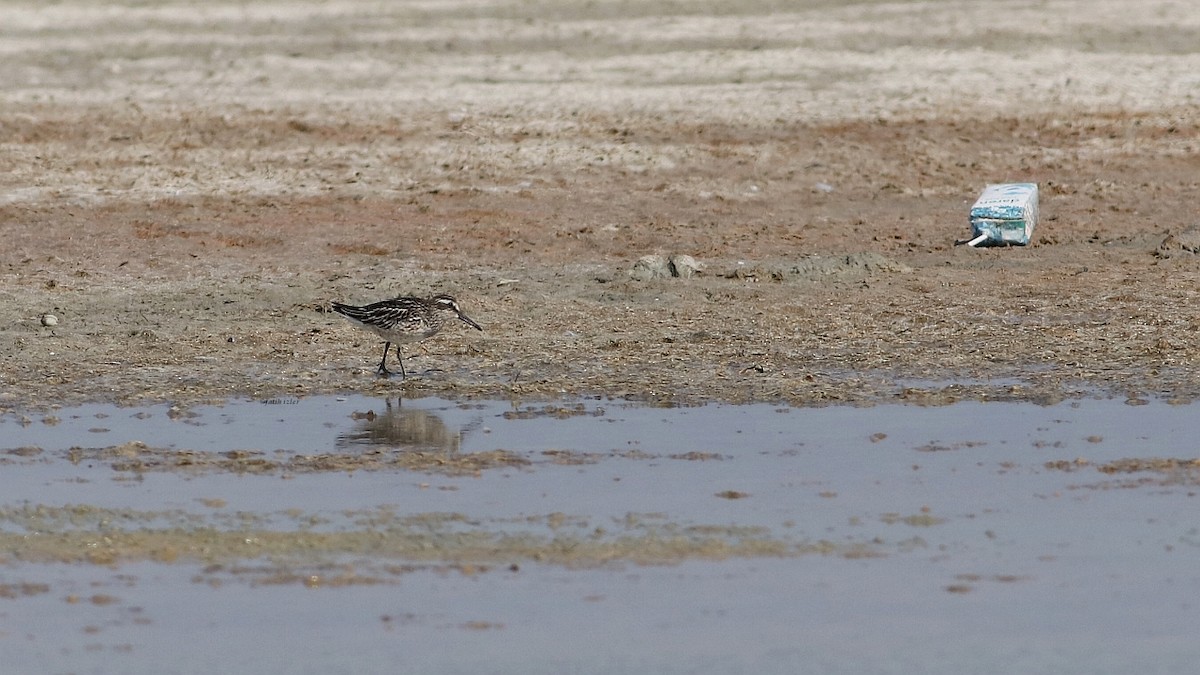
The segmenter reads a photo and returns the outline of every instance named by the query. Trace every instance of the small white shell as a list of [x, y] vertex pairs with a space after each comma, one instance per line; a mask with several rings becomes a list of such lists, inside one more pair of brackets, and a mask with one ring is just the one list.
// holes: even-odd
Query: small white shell
[[47, 313], [41, 316], [40, 321], [43, 326], [50, 327], [55, 327], [58, 323], [58, 319], [55, 315]]

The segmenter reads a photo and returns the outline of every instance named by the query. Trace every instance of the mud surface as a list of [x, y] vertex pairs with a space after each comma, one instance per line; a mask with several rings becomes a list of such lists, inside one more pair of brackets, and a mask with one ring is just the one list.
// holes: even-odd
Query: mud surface
[[[179, 401], [339, 392], [535, 398], [601, 393], [650, 400], [777, 400], [803, 403], [1004, 398], [1041, 401], [1096, 390], [1190, 400], [1198, 391], [1196, 225], [1200, 11], [1190, 3], [805, 2], [615, 3], [170, 3], [115, 5], [78, 0], [51, 5], [7, 3], [0, 33], [0, 218], [6, 243], [0, 251], [0, 405], [23, 408], [84, 401]], [[406, 351], [409, 381], [375, 379], [380, 343], [325, 311], [331, 299], [360, 304], [396, 295], [453, 292], [486, 333], [455, 329]], [[967, 234], [966, 210], [986, 183], [1039, 182], [1043, 217], [1030, 248], [982, 251], [952, 245]], [[703, 269], [693, 276], [655, 278], [634, 266], [643, 255], [692, 256]]]

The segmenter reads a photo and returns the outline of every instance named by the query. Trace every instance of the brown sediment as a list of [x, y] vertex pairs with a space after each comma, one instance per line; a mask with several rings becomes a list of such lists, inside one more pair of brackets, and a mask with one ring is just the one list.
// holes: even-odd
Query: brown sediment
[[[1050, 400], [1102, 391], [1193, 399], [1199, 391], [1196, 305], [1200, 274], [1191, 242], [1200, 140], [1194, 105], [1166, 92], [1184, 66], [1168, 23], [1151, 34], [1110, 23], [1105, 45], [1153, 53], [1120, 97], [1102, 83], [1130, 66], [1066, 24], [1051, 40], [1056, 50], [1009, 72], [997, 65], [1029, 51], [963, 19], [954, 38], [937, 30], [933, 6], [820, 8], [819, 18], [743, 5], [672, 18], [691, 27], [684, 43], [661, 22], [670, 6], [623, 18], [618, 34], [601, 29], [616, 18], [590, 3], [567, 2], [554, 11], [598, 28], [562, 42], [579, 24], [528, 24], [499, 7], [462, 18], [351, 6], [332, 11], [298, 3], [281, 22], [270, 7], [233, 24], [182, 6], [116, 9], [101, 22], [66, 23], [53, 30], [30, 9], [12, 15], [11, 30], [31, 41], [7, 68], [0, 215], [6, 320], [0, 327], [0, 406], [25, 407], [94, 400], [124, 402], [358, 392], [532, 399], [611, 394], [653, 401], [780, 401], [807, 404], [975, 399]], [[451, 290], [488, 331], [450, 331], [406, 352], [417, 376], [403, 382], [376, 380], [371, 370], [380, 346], [326, 311], [331, 299], [357, 303]], [[966, 209], [985, 183], [1026, 179], [1042, 186], [1042, 219], [1029, 248], [977, 250], [952, 245], [967, 234]], [[219, 61], [203, 40], [119, 40], [163, 19], [192, 22], [222, 44]], [[694, 257], [703, 269], [693, 276], [637, 279], [629, 273], [646, 254]], [[310, 14], [326, 26], [373, 24], [371, 36], [336, 48], [305, 30]], [[537, 44], [566, 51], [529, 72], [521, 54]], [[936, 49], [937, 83], [920, 57], [888, 58], [891, 49]], [[971, 64], [984, 47], [992, 60], [991, 83], [979, 81]], [[254, 26], [265, 26], [291, 56], [274, 58]], [[87, 4], [57, 6], [62, 19], [91, 16]], [[746, 28], [738, 39], [723, 35], [730, 11]], [[445, 33], [453, 49], [428, 51], [430, 35]], [[614, 58], [648, 70], [639, 78], [617, 68]], [[712, 61], [710, 49], [751, 58]], [[334, 63], [355, 75], [330, 79]], [[903, 46], [885, 39], [904, 26]], [[852, 37], [873, 34], [868, 52]]]

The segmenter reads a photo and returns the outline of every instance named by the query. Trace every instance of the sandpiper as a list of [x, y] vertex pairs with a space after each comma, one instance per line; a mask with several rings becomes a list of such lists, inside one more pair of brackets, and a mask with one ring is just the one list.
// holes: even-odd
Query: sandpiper
[[392, 343], [396, 343], [396, 355], [400, 365], [402, 378], [407, 378], [400, 351], [400, 344], [421, 341], [434, 335], [442, 329], [447, 318], [452, 315], [478, 330], [483, 330], [481, 326], [462, 312], [455, 298], [442, 294], [426, 299], [414, 297], [399, 297], [359, 307], [333, 302], [332, 309], [362, 328], [376, 334], [385, 340], [383, 356], [377, 370], [379, 376], [388, 377], [393, 373], [386, 368], [387, 355]]

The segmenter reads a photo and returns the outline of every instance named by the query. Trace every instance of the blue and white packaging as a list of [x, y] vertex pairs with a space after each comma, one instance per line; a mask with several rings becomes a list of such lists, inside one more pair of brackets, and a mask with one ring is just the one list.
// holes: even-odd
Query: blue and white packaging
[[971, 246], [987, 245], [992, 246], [1026, 245], [1030, 242], [1038, 217], [1038, 186], [1034, 183], [989, 184], [969, 211], [973, 238], [966, 243]]

